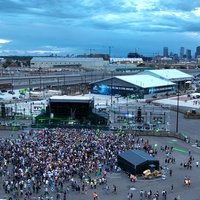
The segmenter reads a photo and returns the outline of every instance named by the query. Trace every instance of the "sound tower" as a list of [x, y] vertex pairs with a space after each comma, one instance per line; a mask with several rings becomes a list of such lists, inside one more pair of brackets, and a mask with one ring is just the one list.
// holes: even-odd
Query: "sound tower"
[[137, 111], [137, 122], [140, 123], [141, 123], [142, 119], [141, 113], [142, 115], [141, 110], [141, 108], [139, 107]]
[[2, 118], [5, 118], [6, 117], [5, 104], [3, 103], [1, 103], [1, 108]]

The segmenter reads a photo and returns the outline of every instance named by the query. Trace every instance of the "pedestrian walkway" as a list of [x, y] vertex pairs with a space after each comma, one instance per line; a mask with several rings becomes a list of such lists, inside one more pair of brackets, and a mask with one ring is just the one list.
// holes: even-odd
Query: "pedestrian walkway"
[[[190, 99], [187, 95], [183, 95], [179, 97], [179, 107], [183, 110], [187, 111], [193, 109], [197, 109], [195, 110], [200, 111], [200, 98], [199, 100], [197, 99]], [[176, 108], [178, 101], [178, 97], [171, 97], [171, 98], [155, 100], [152, 102], [154, 103], [162, 105], [166, 107], [169, 106], [175, 106]]]

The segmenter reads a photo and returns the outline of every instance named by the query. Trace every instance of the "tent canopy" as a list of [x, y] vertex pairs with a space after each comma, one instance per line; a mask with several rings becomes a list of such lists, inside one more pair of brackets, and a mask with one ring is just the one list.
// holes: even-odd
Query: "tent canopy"
[[154, 158], [147, 153], [141, 150], [129, 150], [127, 151], [122, 153], [118, 155], [118, 165], [122, 170], [135, 174], [142, 174], [145, 170], [153, 168], [154, 169], [159, 169], [159, 161]]
[[148, 161], [151, 160], [155, 161], [156, 159], [143, 151], [139, 150], [128, 150], [128, 151], [121, 153], [120, 156], [124, 159], [129, 160], [130, 163], [134, 165], [139, 165], [147, 161], [148, 159]]

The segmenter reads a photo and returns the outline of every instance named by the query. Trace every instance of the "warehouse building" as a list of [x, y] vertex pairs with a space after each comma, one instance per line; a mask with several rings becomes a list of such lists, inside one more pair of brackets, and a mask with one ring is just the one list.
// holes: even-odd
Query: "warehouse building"
[[118, 64], [137, 64], [135, 65], [142, 64], [143, 63], [143, 59], [141, 58], [110, 58], [110, 63], [115, 64], [113, 63]]
[[179, 84], [179, 89], [186, 89], [191, 85], [188, 85], [190, 84], [194, 77], [193, 76], [176, 69], [162, 69], [158, 70], [144, 70], [146, 71], [139, 73], [145, 75], [150, 75], [159, 78], [163, 80], [167, 80], [177, 84], [178, 86]]
[[91, 83], [91, 92], [97, 94], [109, 95], [134, 96], [138, 98], [151, 98], [155, 96], [157, 97], [158, 96], [167, 94], [174, 93], [176, 89], [176, 84], [170, 81], [162, 79], [152, 76], [148, 75], [138, 74], [137, 75], [117, 76], [102, 80]]
[[89, 58], [71, 57], [33, 57], [31, 60], [31, 68], [40, 68], [44, 69], [53, 68], [67, 68], [71, 69], [75, 68], [82, 69], [88, 69], [99, 70], [103, 69], [106, 64], [108, 64], [108, 61], [104, 61], [103, 58]]
[[176, 93], [178, 88], [180, 90], [184, 89], [184, 90], [190, 87], [190, 83], [193, 78], [194, 77], [176, 69], [170, 70], [145, 70], [145, 71], [135, 75], [117, 76], [102, 80], [91, 83], [91, 92], [97, 94], [112, 95], [116, 95], [116, 94], [124, 96], [134, 96], [138, 98], [153, 98], [157, 97], [166, 96]]

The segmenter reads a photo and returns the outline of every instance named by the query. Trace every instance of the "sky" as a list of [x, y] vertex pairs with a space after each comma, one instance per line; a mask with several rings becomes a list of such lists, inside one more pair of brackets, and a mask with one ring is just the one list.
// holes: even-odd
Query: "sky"
[[50, 55], [51, 53], [59, 55], [65, 55], [70, 54], [109, 53], [110, 48], [111, 57], [126, 57], [129, 52], [137, 52], [146, 56], [163, 55], [163, 47], [169, 47], [169, 52], [180, 53], [180, 47], [192, 50], [193, 55], [197, 46], [200, 46], [200, 0], [0, 0], [0, 55]]

